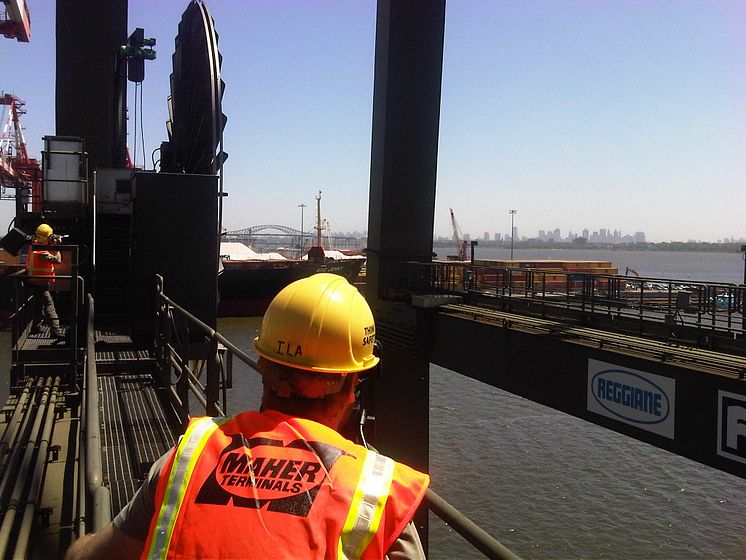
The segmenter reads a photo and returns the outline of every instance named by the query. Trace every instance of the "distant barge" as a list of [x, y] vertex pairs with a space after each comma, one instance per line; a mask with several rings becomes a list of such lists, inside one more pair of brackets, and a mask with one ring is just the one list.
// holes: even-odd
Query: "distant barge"
[[284, 287], [294, 281], [311, 275], [317, 272], [331, 272], [345, 277], [350, 283], [354, 283], [366, 259], [362, 256], [347, 257], [335, 251], [325, 251], [323, 259], [285, 259], [278, 255], [274, 259], [255, 253], [245, 246], [235, 243], [222, 243], [221, 248], [221, 269], [218, 276], [218, 289], [219, 293], [218, 316], [248, 316], [262, 314], [274, 296]]

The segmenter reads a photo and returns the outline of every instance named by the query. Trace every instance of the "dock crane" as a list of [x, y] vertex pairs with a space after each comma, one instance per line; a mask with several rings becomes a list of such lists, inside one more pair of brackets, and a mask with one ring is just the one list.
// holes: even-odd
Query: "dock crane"
[[456, 220], [454, 212], [452, 208], [449, 208], [452, 227], [453, 242], [457, 252], [457, 260], [463, 261], [467, 259], [467, 241], [465, 240]]
[[4, 17], [0, 17], [0, 31], [6, 38], [14, 38], [19, 42], [29, 42], [30, 36], [30, 21], [28, 9], [24, 0], [3, 0], [5, 11]]
[[41, 167], [39, 161], [29, 156], [20, 121], [20, 116], [25, 114], [24, 102], [17, 97], [3, 92], [0, 96], [0, 108], [7, 107], [7, 116], [0, 124], [0, 178], [0, 186], [3, 192], [8, 188], [16, 189], [16, 200], [21, 202], [31, 199], [32, 205], [37, 205], [40, 200], [41, 192]]

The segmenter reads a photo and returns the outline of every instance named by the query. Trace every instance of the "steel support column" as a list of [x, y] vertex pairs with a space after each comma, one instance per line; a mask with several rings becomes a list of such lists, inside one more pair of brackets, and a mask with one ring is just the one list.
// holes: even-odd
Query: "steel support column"
[[403, 271], [398, 264], [407, 261], [431, 262], [432, 248], [445, 8], [445, 0], [378, 0], [370, 197], [368, 230], [367, 297], [374, 310], [378, 330], [377, 335], [383, 344], [383, 374], [376, 393], [376, 443], [382, 451], [417, 468], [427, 470], [429, 446], [429, 362], [416, 343], [424, 327], [420, 317], [404, 303], [391, 302], [392, 296], [399, 295], [404, 284]]
[[[56, 11], [56, 135], [82, 137], [89, 156], [89, 171], [91, 175], [97, 167], [112, 167], [112, 161], [120, 162], [123, 167], [126, 147], [126, 134], [124, 109], [125, 91], [125, 81], [113, 79], [116, 54], [127, 39], [127, 0], [57, 0]], [[118, 154], [113, 154], [114, 127], [118, 129]], [[114, 115], [115, 104], [118, 115]]]

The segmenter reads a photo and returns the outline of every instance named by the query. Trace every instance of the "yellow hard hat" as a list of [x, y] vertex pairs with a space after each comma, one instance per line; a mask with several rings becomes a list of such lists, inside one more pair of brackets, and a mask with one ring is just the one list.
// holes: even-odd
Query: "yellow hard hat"
[[48, 238], [53, 234], [53, 230], [47, 223], [42, 223], [37, 227], [35, 232], [35, 236], [39, 237]]
[[278, 293], [270, 304], [263, 318], [259, 336], [254, 339], [254, 346], [259, 355], [274, 362], [295, 368], [316, 372], [342, 374], [364, 371], [375, 366], [380, 359], [373, 355], [375, 337], [375, 327], [372, 313], [361, 293], [342, 276], [328, 273], [320, 273], [291, 283]]

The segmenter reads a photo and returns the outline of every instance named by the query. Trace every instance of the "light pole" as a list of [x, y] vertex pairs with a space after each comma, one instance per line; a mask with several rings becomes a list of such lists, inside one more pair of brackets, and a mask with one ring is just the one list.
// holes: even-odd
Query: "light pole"
[[307, 205], [302, 203], [297, 206], [301, 208], [301, 226], [300, 230], [301, 232], [300, 239], [299, 252], [301, 259], [303, 255], [304, 239], [304, 209]]
[[517, 212], [517, 210], [513, 209], [509, 209], [509, 213], [511, 216], [511, 244], [510, 259], [513, 260], [513, 249], [515, 233], [514, 226], [514, 217]]

